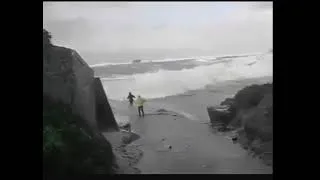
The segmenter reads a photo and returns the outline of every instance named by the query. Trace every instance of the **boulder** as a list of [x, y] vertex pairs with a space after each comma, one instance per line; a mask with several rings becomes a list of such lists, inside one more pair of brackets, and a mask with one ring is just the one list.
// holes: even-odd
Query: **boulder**
[[230, 114], [227, 106], [219, 106], [215, 107], [208, 107], [207, 110], [211, 123], [214, 124], [217, 122], [220, 122], [226, 125], [229, 123], [230, 119]]
[[223, 106], [228, 106], [229, 107], [233, 105], [234, 103], [234, 99], [232, 98], [226, 98], [223, 102], [222, 101], [220, 105]]
[[131, 132], [131, 124], [130, 123], [127, 123], [119, 125], [119, 128], [125, 130], [129, 132]]

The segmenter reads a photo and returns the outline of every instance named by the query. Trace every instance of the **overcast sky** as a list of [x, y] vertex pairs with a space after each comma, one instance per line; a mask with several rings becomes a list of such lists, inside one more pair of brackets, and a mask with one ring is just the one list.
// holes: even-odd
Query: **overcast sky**
[[105, 62], [129, 61], [133, 59], [155, 59], [173, 57], [183, 57], [205, 55], [232, 54], [240, 53], [263, 52], [272, 47], [272, 35], [273, 13], [272, 2], [43, 2], [43, 27], [49, 31], [53, 37], [53, 43], [57, 45], [69, 47], [77, 50], [84, 59], [90, 64]]

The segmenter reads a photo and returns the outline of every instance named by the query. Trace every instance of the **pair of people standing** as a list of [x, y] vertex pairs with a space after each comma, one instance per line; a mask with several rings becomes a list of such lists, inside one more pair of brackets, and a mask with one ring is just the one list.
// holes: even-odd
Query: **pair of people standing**
[[[141, 117], [141, 113], [144, 118], [144, 114], [143, 105], [146, 100], [139, 95], [138, 96], [138, 97], [135, 101], [136, 106], [137, 104], [138, 109], [139, 117]], [[133, 96], [131, 92], [129, 92], [129, 94], [127, 98], [128, 100], [129, 98], [129, 102], [132, 107], [134, 101], [133, 98], [135, 98], [134, 94]]]

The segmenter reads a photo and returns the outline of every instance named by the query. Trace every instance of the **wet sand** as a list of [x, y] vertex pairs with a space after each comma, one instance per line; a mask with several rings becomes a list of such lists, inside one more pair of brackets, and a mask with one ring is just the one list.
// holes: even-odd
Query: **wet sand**
[[[146, 117], [140, 118], [137, 114], [136, 107], [129, 107], [126, 102], [110, 101], [113, 111], [120, 116], [115, 117], [124, 121], [130, 121], [132, 128], [135, 133], [139, 134], [141, 138], [131, 143], [138, 146], [143, 151], [143, 155], [139, 162], [134, 166], [144, 174], [154, 173], [167, 174], [185, 173], [200, 174], [272, 174], [272, 167], [264, 165], [261, 160], [248, 155], [247, 151], [241, 148], [239, 144], [235, 144], [229, 139], [222, 135], [218, 135], [213, 132], [212, 128], [207, 125], [209, 119], [206, 110], [206, 106], [219, 104], [223, 99], [233, 94], [248, 84], [252, 84], [255, 81], [246, 81], [242, 82], [234, 82], [225, 86], [215, 87], [208, 87], [203, 90], [194, 91], [192, 96], [182, 95], [160, 99], [150, 100], [145, 104], [145, 109]], [[162, 108], [175, 112], [161, 114], [156, 111]], [[173, 147], [170, 150], [169, 146]]]
[[140, 160], [143, 154], [142, 150], [137, 147], [136, 145], [132, 144], [128, 144], [123, 141], [124, 138], [128, 138], [133, 135], [132, 133], [124, 131], [120, 130], [122, 131], [116, 132], [104, 132], [103, 134], [106, 139], [112, 144], [113, 152], [115, 156], [118, 167], [115, 171], [119, 174], [139, 174], [140, 172], [139, 168], [134, 167], [136, 163]]
[[[221, 173], [234, 174], [268, 174], [272, 173], [272, 168], [265, 165], [258, 159], [254, 159], [243, 149], [238, 144], [234, 144], [225, 137], [213, 134], [207, 125], [194, 122], [182, 117], [167, 115], [148, 115], [143, 118], [134, 117], [132, 126], [136, 133], [140, 134], [141, 138], [133, 143], [140, 145], [140, 148], [143, 152], [143, 157], [138, 163], [136, 167], [143, 173], [202, 173], [217, 174]], [[170, 145], [172, 148], [168, 149]]]

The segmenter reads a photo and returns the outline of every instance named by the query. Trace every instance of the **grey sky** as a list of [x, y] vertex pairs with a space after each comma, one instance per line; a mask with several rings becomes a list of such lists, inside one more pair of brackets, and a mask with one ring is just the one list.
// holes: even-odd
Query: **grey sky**
[[43, 5], [43, 27], [47, 29], [53, 35], [53, 43], [57, 45], [66, 46], [77, 50], [86, 60], [90, 64], [109, 61], [113, 62], [120, 61], [129, 61], [136, 58], [149, 59], [153, 59], [173, 57], [182, 57], [204, 55], [208, 55], [227, 54], [266, 51], [272, 47], [272, 29], [273, 17], [272, 2], [45, 2]]

